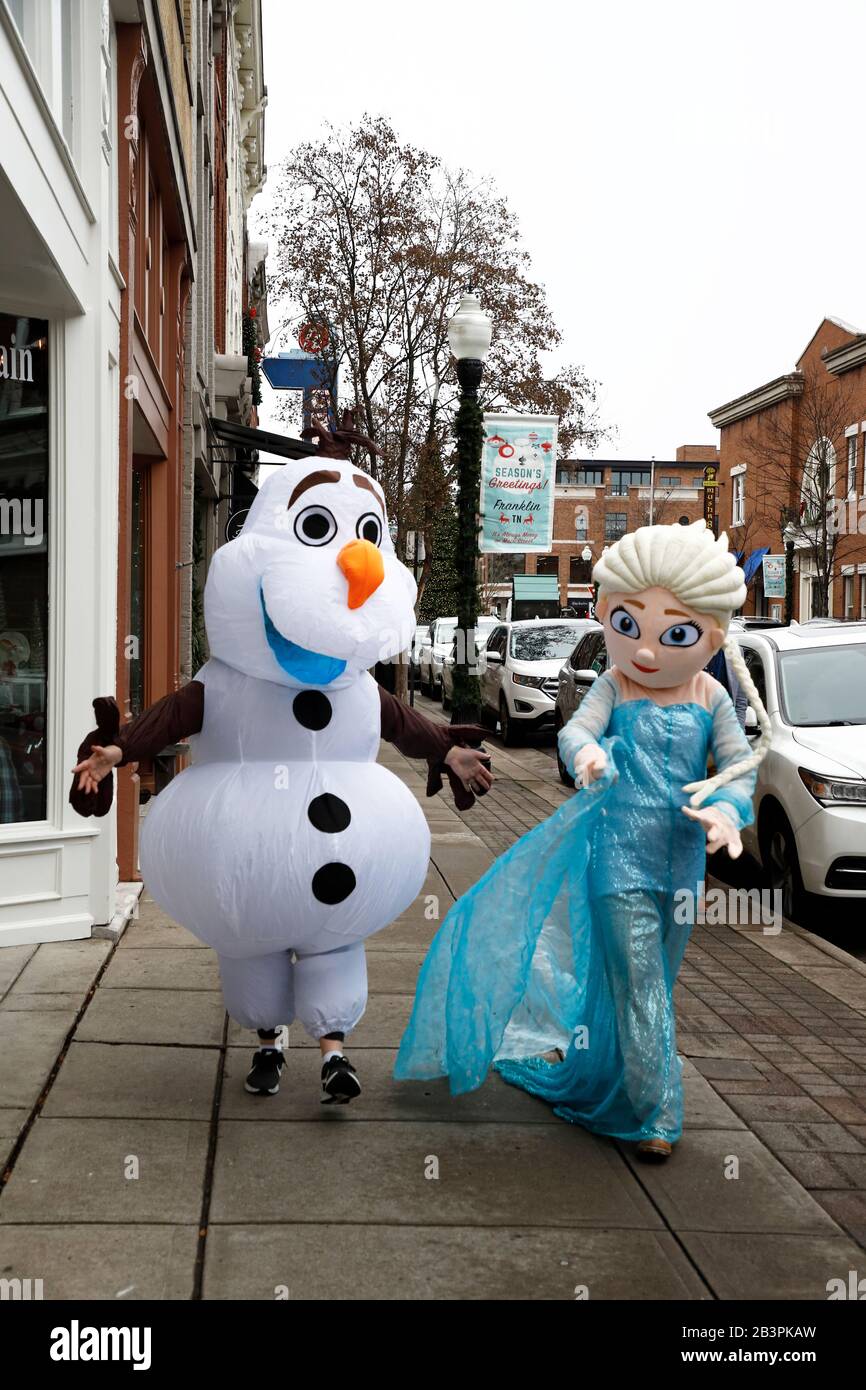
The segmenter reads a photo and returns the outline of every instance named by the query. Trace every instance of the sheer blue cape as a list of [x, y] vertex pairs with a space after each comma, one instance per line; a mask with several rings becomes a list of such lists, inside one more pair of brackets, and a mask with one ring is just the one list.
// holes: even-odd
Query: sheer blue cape
[[585, 1021], [589, 1008], [589, 990], [605, 986], [603, 961], [593, 959], [598, 947], [593, 941], [587, 874], [593, 830], [604, 813], [609, 792], [618, 775], [616, 765], [618, 738], [599, 741], [608, 754], [608, 768], [600, 779], [573, 796], [513, 845], [451, 909], [431, 946], [419, 977], [413, 1014], [399, 1050], [394, 1073], [398, 1079], [448, 1076], [453, 1095], [481, 1086], [494, 1060], [501, 1055], [528, 1057], [569, 1040], [578, 1021]]

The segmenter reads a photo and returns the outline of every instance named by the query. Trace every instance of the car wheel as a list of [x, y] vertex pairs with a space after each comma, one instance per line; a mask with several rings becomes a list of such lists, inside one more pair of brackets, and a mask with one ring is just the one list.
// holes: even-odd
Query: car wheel
[[770, 889], [781, 893], [781, 906], [784, 917], [799, 922], [805, 914], [806, 900], [794, 835], [787, 818], [780, 812], [767, 821], [761, 837], [761, 858]]
[[505, 697], [500, 696], [499, 715], [500, 733], [503, 744], [507, 747], [514, 747], [519, 742], [519, 732], [510, 714]]
[[561, 721], [557, 718], [555, 729], [555, 740], [557, 767], [561, 782], [568, 788], [574, 788], [575, 784], [574, 780], [569, 773], [560, 755], [558, 743], [558, 736], [563, 726]]

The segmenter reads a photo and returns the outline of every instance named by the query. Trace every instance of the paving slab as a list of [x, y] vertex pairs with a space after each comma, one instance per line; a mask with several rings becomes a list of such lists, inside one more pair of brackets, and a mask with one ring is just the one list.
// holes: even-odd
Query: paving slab
[[[627, 1161], [673, 1231], [839, 1234], [836, 1224], [780, 1163], [749, 1130], [728, 1131], [695, 1130], [685, 1133], [671, 1161], [658, 1167], [640, 1164], [630, 1147], [626, 1152]], [[739, 1177], [727, 1177], [733, 1157], [739, 1161]]]
[[223, 1121], [219, 1127], [210, 1223], [289, 1222], [358, 1222], [403, 1225], [555, 1226], [659, 1229], [662, 1222], [611, 1144], [569, 1125], [485, 1124], [473, 1128], [457, 1123], [425, 1123], [324, 1125], [320, 1123], [262, 1124], [255, 1121]]
[[4, 1106], [31, 1108], [38, 1099], [76, 1017], [74, 1010], [39, 1012], [0, 1011], [0, 1100]]
[[[34, 1124], [0, 1199], [0, 1224], [105, 1223], [199, 1224], [209, 1126], [199, 1121], [51, 1118], [39, 1117]], [[137, 1162], [138, 1178], [125, 1176], [135, 1171]]]
[[427, 919], [420, 916], [416, 921], [399, 920], [375, 935], [366, 939], [365, 948], [369, 967], [374, 955], [383, 951], [389, 952], [404, 951], [425, 954], [450, 906], [450, 898], [436, 918]]
[[[738, 1233], [716, 1233], [683, 1231], [678, 1233], [684, 1246], [719, 1299], [753, 1301], [827, 1301], [829, 1279], [840, 1278], [847, 1282], [849, 1270], [862, 1268], [862, 1250], [845, 1234], [805, 1235]], [[808, 1323], [808, 1318], [797, 1318], [799, 1324]]]
[[254, 1097], [243, 1090], [243, 1082], [250, 1065], [250, 1050], [230, 1046], [227, 1055], [220, 1109], [222, 1118], [264, 1121], [316, 1120], [331, 1124], [366, 1123], [377, 1121], [445, 1121], [451, 1123], [519, 1122], [562, 1125], [550, 1106], [492, 1074], [479, 1090], [457, 1097], [451, 1097], [446, 1080], [396, 1082], [392, 1076], [396, 1049], [366, 1049], [355, 1057], [363, 1089], [362, 1096], [350, 1106], [321, 1105], [320, 1058], [309, 1048], [290, 1047], [286, 1052], [279, 1094], [274, 1097]]
[[495, 856], [479, 841], [471, 842], [436, 844], [431, 847], [431, 857], [454, 898], [460, 897], [481, 878], [493, 862]]
[[97, 991], [75, 1033], [76, 1040], [121, 1043], [206, 1045], [220, 1045], [226, 1013], [220, 991], [134, 988], [118, 987]]
[[326, 1300], [339, 1288], [341, 1299], [390, 1300], [501, 1300], [648, 1299], [702, 1300], [711, 1295], [673, 1238], [665, 1232], [625, 1230], [539, 1230], [500, 1228], [359, 1225], [343, 1224], [336, 1242], [328, 1225], [213, 1226], [208, 1234], [204, 1290], [205, 1299], [274, 1300], [276, 1293], [293, 1301]]
[[34, 994], [61, 993], [86, 994], [114, 945], [110, 940], [92, 939], [41, 944], [16, 979], [16, 986], [21, 992]]
[[861, 1012], [866, 1013], [866, 975], [862, 975], [845, 966], [809, 966], [797, 966], [800, 974], [804, 976], [836, 999]]
[[36, 944], [30, 945], [7, 946], [0, 949], [0, 999], [12, 985], [38, 948]]
[[684, 1113], [684, 1127], [686, 1131], [701, 1129], [719, 1129], [723, 1130], [744, 1129], [746, 1125], [726, 1103], [703, 1076], [695, 1072], [683, 1075]]
[[210, 1120], [219, 1053], [215, 1048], [154, 1046], [146, 1047], [80, 1042], [73, 1041], [43, 1108], [45, 1117], [108, 1117], [140, 1119]]
[[369, 991], [371, 995], [380, 993], [389, 994], [408, 994], [414, 997], [418, 976], [426, 954], [423, 950], [409, 951], [405, 950], [395, 951], [382, 950], [371, 954], [367, 963]]
[[9, 1012], [34, 1012], [42, 1014], [53, 1012], [65, 1013], [74, 1017], [78, 1012], [84, 1001], [83, 993], [24, 993], [16, 983], [8, 992], [0, 1003], [0, 1013]]
[[168, 947], [132, 948], [122, 951], [118, 949], [106, 970], [101, 984], [102, 988], [138, 988], [180, 990], [219, 990], [219, 971], [217, 957], [211, 950], [183, 947], [174, 948]]
[[143, 912], [140, 918], [131, 922], [121, 937], [118, 950], [157, 948], [172, 948], [209, 949], [204, 942], [200, 941], [192, 932], [174, 922], [163, 913], [156, 915], [151, 912]]
[[198, 1238], [198, 1225], [60, 1225], [0, 1226], [0, 1266], [6, 1278], [42, 1278], [45, 1300], [109, 1300], [131, 1302], [142, 1300], [188, 1300], [192, 1297]]
[[786, 1151], [803, 1151], [858, 1154], [866, 1155], [866, 1148], [849, 1130], [835, 1123], [817, 1123], [797, 1122], [785, 1123], [753, 1121], [751, 1127], [754, 1133], [775, 1152]]
[[4, 1106], [0, 1110], [0, 1173], [4, 1167], [23, 1127], [27, 1120], [30, 1113], [28, 1109], [14, 1107], [8, 1108]]

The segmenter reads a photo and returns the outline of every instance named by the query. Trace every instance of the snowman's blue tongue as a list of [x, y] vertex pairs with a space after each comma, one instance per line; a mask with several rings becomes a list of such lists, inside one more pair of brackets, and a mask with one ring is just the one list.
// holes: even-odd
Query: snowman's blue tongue
[[267, 641], [281, 669], [294, 678], [313, 685], [326, 685], [341, 675], [347, 666], [345, 661], [306, 649], [284, 637], [274, 625], [267, 611], [263, 591], [260, 595]]

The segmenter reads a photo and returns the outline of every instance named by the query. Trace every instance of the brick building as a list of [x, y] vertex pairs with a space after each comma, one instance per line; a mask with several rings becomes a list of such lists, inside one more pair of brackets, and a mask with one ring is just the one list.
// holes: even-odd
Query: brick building
[[482, 600], [485, 608], [503, 613], [511, 588], [510, 578], [513, 573], [552, 574], [558, 577], [562, 609], [575, 606], [590, 593], [591, 568], [604, 549], [624, 533], [650, 522], [650, 509], [655, 523], [691, 522], [703, 515], [703, 468], [719, 461], [716, 446], [684, 445], [677, 449], [675, 460], [636, 461], [593, 459], [562, 460], [557, 466], [554, 510], [553, 547], [551, 553], [485, 556], [482, 563]]
[[744, 612], [784, 617], [785, 598], [765, 593], [762, 557], [766, 553], [783, 558], [788, 544], [793, 548], [792, 611], [797, 620], [827, 614], [842, 618], [866, 618], [866, 336], [831, 318], [823, 319], [792, 370], [709, 412], [711, 421], [720, 430], [719, 521], [745, 560], [747, 576], [754, 565]]

